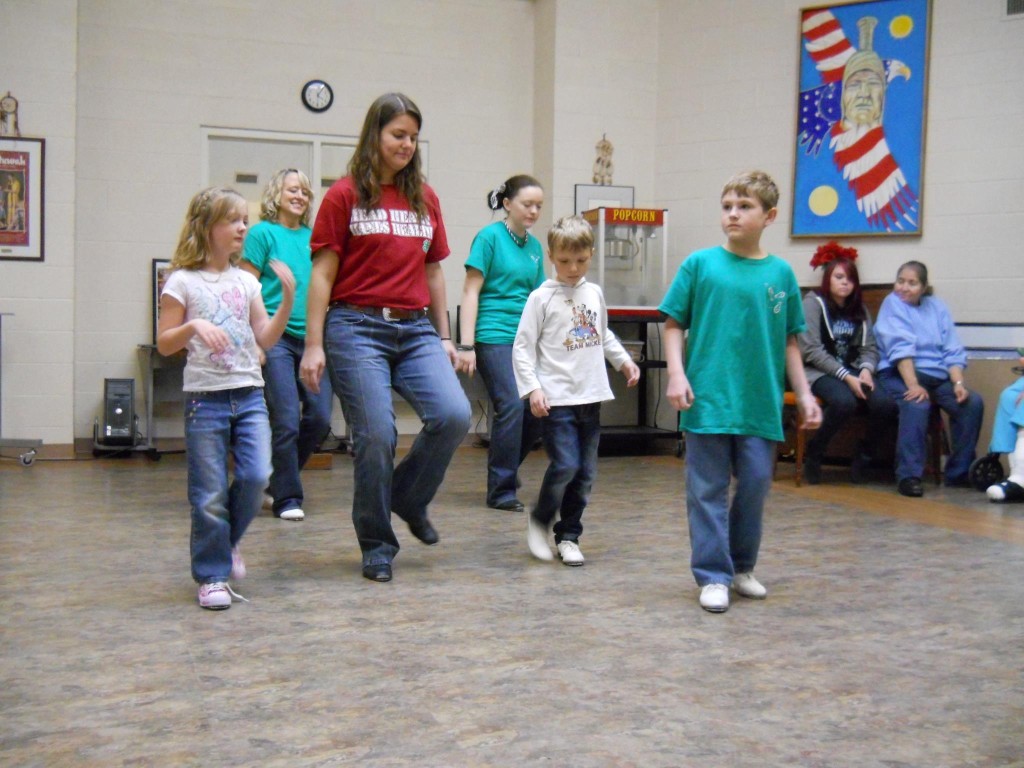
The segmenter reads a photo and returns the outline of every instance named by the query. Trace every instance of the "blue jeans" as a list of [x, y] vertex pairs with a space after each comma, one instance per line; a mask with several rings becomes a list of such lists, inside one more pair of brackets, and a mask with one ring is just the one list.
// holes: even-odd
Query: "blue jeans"
[[583, 530], [581, 518], [588, 501], [597, 470], [597, 460], [600, 435], [600, 403], [582, 405], [551, 407], [548, 416], [540, 419], [543, 430], [543, 440], [550, 462], [543, 479], [537, 503], [531, 515], [546, 528], [557, 515], [561, 517], [554, 527], [556, 543], [564, 540], [577, 542]]
[[[710, 583], [731, 584], [734, 574], [752, 571], [756, 565], [762, 534], [763, 507], [771, 486], [776, 443], [759, 437], [727, 434], [702, 434], [687, 432], [685, 437], [686, 453], [686, 490], [691, 552], [691, 568], [697, 584], [702, 587]], [[737, 481], [731, 505], [728, 498], [730, 482], [734, 474]]]
[[519, 397], [512, 362], [512, 344], [476, 343], [476, 363], [494, 409], [490, 429], [486, 502], [490, 507], [516, 499], [518, 468], [541, 433], [541, 423], [530, 413], [529, 402]]
[[[352, 518], [362, 552], [364, 566], [391, 562], [400, 547], [391, 525], [391, 511], [404, 520], [415, 523], [427, 517], [427, 507], [439, 489], [452, 456], [470, 428], [471, 408], [434, 328], [426, 318], [394, 322], [336, 306], [328, 311], [324, 336], [328, 370], [352, 435], [354, 463], [354, 492]], [[394, 466], [397, 435], [392, 389], [409, 403], [424, 424], [407, 455]]]
[[[262, 388], [246, 387], [213, 392], [185, 392], [185, 432], [188, 475], [188, 497], [191, 508], [191, 571], [195, 581], [205, 583], [229, 580], [232, 561], [231, 550], [238, 542], [261, 507], [262, 496], [271, 472], [270, 426]], [[228, 463], [229, 454], [234, 460], [234, 477], [229, 482]]]
[[273, 470], [270, 481], [270, 494], [274, 500], [274, 512], [277, 516], [284, 511], [302, 507], [304, 496], [299, 472], [329, 431], [333, 393], [328, 380], [322, 381], [319, 394], [307, 391], [299, 379], [299, 366], [304, 349], [304, 341], [285, 333], [277, 344], [266, 352], [267, 359], [263, 371], [266, 386], [265, 393], [273, 438], [272, 447], [272, 462]]
[[807, 443], [806, 457], [820, 460], [832, 439], [849, 419], [859, 410], [866, 413], [868, 422], [865, 440], [859, 448], [861, 453], [870, 457], [875, 455], [874, 447], [884, 436], [891, 435], [890, 427], [897, 419], [897, 408], [890, 395], [879, 386], [869, 391], [867, 401], [857, 398], [846, 383], [832, 376], [825, 375], [815, 380], [811, 388], [813, 394], [824, 402], [822, 425]]
[[970, 466], [976, 455], [976, 446], [980, 432], [984, 409], [982, 398], [976, 392], [970, 392], [967, 400], [962, 405], [956, 401], [954, 389], [949, 379], [940, 379], [918, 372], [918, 383], [928, 391], [931, 400], [919, 403], [904, 400], [906, 386], [896, 368], [887, 368], [879, 373], [879, 382], [896, 402], [899, 410], [899, 425], [897, 441], [895, 474], [897, 482], [906, 478], [922, 476], [927, 460], [927, 437], [931, 406], [936, 404], [949, 415], [951, 452], [945, 468], [946, 482], [961, 481], [967, 478]]

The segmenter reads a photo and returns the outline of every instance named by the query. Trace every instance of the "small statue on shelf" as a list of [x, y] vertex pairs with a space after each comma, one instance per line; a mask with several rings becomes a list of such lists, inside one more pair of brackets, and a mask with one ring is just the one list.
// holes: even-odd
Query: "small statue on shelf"
[[603, 133], [602, 139], [598, 141], [596, 145], [597, 155], [593, 168], [593, 183], [600, 185], [609, 185], [613, 184], [612, 177], [613, 170], [612, 155], [614, 148], [611, 142], [606, 137]]
[[18, 108], [18, 102], [9, 91], [0, 100], [0, 136], [20, 137], [21, 136], [18, 124], [17, 112]]

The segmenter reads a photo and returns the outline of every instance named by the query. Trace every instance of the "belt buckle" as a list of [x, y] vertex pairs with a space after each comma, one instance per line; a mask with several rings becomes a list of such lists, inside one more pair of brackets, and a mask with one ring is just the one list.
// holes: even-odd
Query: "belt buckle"
[[391, 309], [385, 306], [382, 310], [382, 316], [385, 321], [392, 322], [397, 322], [398, 318], [394, 317], [391, 312]]

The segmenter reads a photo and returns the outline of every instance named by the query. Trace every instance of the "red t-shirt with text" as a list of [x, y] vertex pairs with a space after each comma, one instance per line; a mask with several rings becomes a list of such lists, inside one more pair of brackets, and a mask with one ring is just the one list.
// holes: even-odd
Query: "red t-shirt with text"
[[437, 195], [424, 183], [423, 192], [428, 218], [421, 221], [411, 209], [405, 197], [392, 185], [383, 186], [378, 208], [368, 210], [358, 207], [358, 196], [351, 177], [345, 177], [334, 184], [324, 196], [314, 224], [310, 246], [312, 254], [325, 247], [339, 255], [339, 268], [329, 299], [359, 305], [413, 310], [428, 307], [430, 300], [424, 264], [442, 261], [450, 254]]

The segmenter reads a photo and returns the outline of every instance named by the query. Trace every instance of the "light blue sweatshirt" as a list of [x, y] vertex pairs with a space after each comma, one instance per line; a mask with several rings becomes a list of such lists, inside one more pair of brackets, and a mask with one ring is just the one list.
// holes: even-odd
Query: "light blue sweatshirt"
[[883, 302], [874, 328], [880, 357], [879, 370], [894, 367], [900, 359], [913, 358], [916, 370], [939, 379], [948, 379], [950, 367], [956, 365], [966, 369], [967, 363], [966, 352], [957, 335], [954, 322], [945, 304], [935, 296], [923, 296], [919, 305], [907, 304], [892, 292]]

